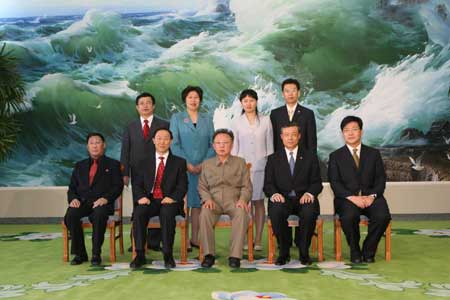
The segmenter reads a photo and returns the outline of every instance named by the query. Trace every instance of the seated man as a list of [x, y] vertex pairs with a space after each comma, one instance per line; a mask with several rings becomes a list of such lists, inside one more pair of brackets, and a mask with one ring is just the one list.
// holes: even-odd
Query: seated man
[[104, 155], [106, 146], [104, 138], [100, 133], [90, 133], [87, 137], [87, 148], [90, 158], [77, 162], [73, 171], [68, 192], [68, 197], [69, 207], [64, 218], [65, 223], [71, 235], [71, 254], [76, 255], [71, 262], [72, 265], [78, 265], [88, 260], [88, 258], [85, 246], [82, 225], [80, 221], [82, 217], [89, 216], [89, 220], [93, 224], [92, 243], [92, 256], [91, 261], [92, 265], [101, 265], [101, 249], [104, 239], [108, 216], [114, 214], [114, 208], [115, 200], [121, 195], [123, 187], [119, 162]]
[[301, 138], [300, 130], [297, 124], [290, 123], [281, 127], [281, 132], [280, 136], [284, 147], [273, 154], [269, 156], [265, 170], [264, 191], [270, 200], [268, 206], [268, 213], [272, 223], [273, 230], [279, 245], [279, 255], [276, 261], [275, 265], [285, 265], [290, 259], [290, 247], [291, 243], [290, 232], [288, 225], [288, 217], [293, 214], [298, 216], [300, 220], [299, 230], [296, 233], [296, 239], [299, 243], [299, 259], [302, 264], [307, 265], [311, 264], [311, 260], [309, 254], [309, 249], [315, 228], [317, 218], [320, 213], [320, 209], [318, 197], [323, 188], [320, 173], [319, 162], [316, 153], [298, 146]]
[[[380, 152], [376, 149], [361, 144], [363, 122], [359, 117], [347, 116], [341, 121], [341, 128], [346, 145], [330, 154], [329, 160], [328, 177], [330, 184], [335, 196], [334, 201], [335, 211], [339, 216], [345, 236], [350, 247], [351, 263], [373, 262], [378, 243], [386, 229], [391, 218], [387, 203], [383, 195], [386, 181], [386, 176]], [[362, 252], [359, 245], [360, 237], [359, 224], [361, 215], [366, 215], [369, 219], [368, 234], [363, 244]]]
[[247, 205], [251, 198], [252, 194], [252, 185], [250, 179], [250, 174], [244, 159], [231, 155], [233, 144], [234, 136], [232, 132], [226, 129], [218, 129], [213, 136], [213, 147], [216, 153], [216, 157], [207, 160], [202, 163], [202, 169], [199, 180], [198, 189], [202, 203], [202, 207], [200, 215], [200, 228], [199, 233], [202, 246], [206, 255], [201, 265], [206, 268], [210, 268], [215, 263], [215, 242], [214, 225], [222, 214], [226, 214], [231, 217], [232, 227], [229, 266], [233, 268], [239, 268], [243, 252], [244, 241], [249, 221], [248, 210]]
[[185, 160], [170, 153], [169, 149], [173, 139], [172, 132], [166, 128], [157, 128], [153, 136], [153, 142], [155, 146], [155, 154], [142, 162], [137, 170], [135, 178], [132, 183], [133, 191], [134, 210], [133, 223], [133, 233], [135, 241], [136, 255], [135, 259], [130, 264], [130, 268], [139, 268], [146, 264], [145, 249], [148, 222], [151, 217], [159, 216], [161, 226], [164, 263], [166, 268], [173, 268], [176, 266], [173, 257], [173, 248], [176, 225], [176, 221], [175, 217], [180, 214], [180, 210], [183, 206], [183, 199], [187, 191], [187, 169]]

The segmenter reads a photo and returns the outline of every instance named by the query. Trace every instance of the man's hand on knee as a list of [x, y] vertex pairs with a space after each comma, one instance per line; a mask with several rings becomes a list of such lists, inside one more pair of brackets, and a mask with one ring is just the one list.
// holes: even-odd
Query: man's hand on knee
[[78, 199], [74, 199], [69, 203], [69, 207], [75, 208], [79, 208], [81, 203], [80, 202]]
[[215, 204], [213, 200], [206, 200], [205, 202], [204, 200], [202, 207], [207, 209], [214, 210], [215, 208]]

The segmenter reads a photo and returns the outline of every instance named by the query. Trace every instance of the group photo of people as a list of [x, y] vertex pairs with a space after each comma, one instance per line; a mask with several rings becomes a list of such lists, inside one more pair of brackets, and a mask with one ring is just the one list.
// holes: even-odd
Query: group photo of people
[[[133, 198], [132, 229], [130, 236], [133, 241], [132, 251], [136, 254], [130, 265], [132, 269], [143, 267], [147, 262], [145, 254], [146, 247], [163, 253], [165, 267], [173, 269], [176, 265], [173, 254], [177, 215], [182, 215], [189, 219], [190, 230], [189, 249], [202, 247], [205, 254], [200, 266], [211, 269], [216, 259], [214, 226], [222, 215], [227, 215], [232, 219], [228, 263], [231, 268], [239, 268], [243, 255], [248, 223], [253, 222], [255, 226], [255, 239], [250, 243], [256, 252], [263, 249], [262, 234], [266, 218], [266, 207], [279, 247], [275, 265], [284, 265], [290, 261], [290, 248], [295, 244], [301, 264], [309, 266], [312, 262], [309, 251], [320, 210], [319, 196], [323, 188], [317, 152], [316, 122], [314, 112], [300, 104], [301, 86], [297, 79], [288, 78], [282, 82], [281, 89], [285, 105], [275, 109], [268, 116], [258, 113], [258, 93], [251, 89], [242, 90], [239, 97], [242, 107], [242, 114], [234, 118], [232, 127], [215, 129], [210, 116], [199, 112], [203, 97], [203, 90], [196, 86], [187, 86], [180, 95], [187, 110], [172, 115], [170, 123], [153, 115], [157, 100], [152, 94], [145, 92], [136, 96], [136, 107], [139, 117], [124, 129], [120, 162], [104, 156], [106, 143], [102, 133], [90, 133], [86, 139], [89, 158], [79, 162], [74, 169], [68, 193], [69, 206], [64, 220], [72, 236], [71, 248], [72, 266], [88, 261], [80, 219], [87, 215], [93, 224], [91, 265], [101, 265], [101, 250], [109, 214], [113, 214], [114, 202], [125, 186], [131, 185]], [[344, 146], [330, 153], [328, 176], [334, 195], [334, 205], [350, 249], [352, 263], [373, 263], [378, 244], [391, 219], [384, 193], [386, 185], [386, 175], [379, 150], [362, 144], [363, 122], [358, 116], [346, 116], [339, 125]], [[359, 223], [361, 214], [369, 218], [368, 233], [361, 248]], [[294, 235], [288, 223], [289, 215], [297, 215], [300, 221]], [[149, 219], [156, 216], [160, 217], [161, 229], [147, 229]]]

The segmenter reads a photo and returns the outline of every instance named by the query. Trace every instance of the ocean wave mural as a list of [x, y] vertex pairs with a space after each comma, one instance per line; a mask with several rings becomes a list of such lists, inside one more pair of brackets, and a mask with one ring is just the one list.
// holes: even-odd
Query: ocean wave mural
[[390, 181], [415, 181], [450, 180], [450, 0], [331, 0], [193, 1], [190, 6], [184, 1], [172, 1], [150, 8], [145, 1], [133, 1], [130, 7], [114, 5], [115, 1], [93, 1], [88, 8], [71, 1], [63, 5], [56, 1], [42, 0], [37, 8], [34, 1], [10, 1], [10, 6], [0, 17], [0, 42], [18, 58], [20, 71], [26, 82], [26, 109], [15, 115], [24, 125], [13, 152], [7, 161], [0, 163], [0, 186], [38, 186], [67, 185], [74, 162], [86, 156], [84, 136], [92, 130], [105, 133], [110, 157], [119, 158], [121, 137], [124, 126], [136, 116], [134, 98], [140, 92], [149, 91], [157, 97], [156, 115], [169, 119], [171, 114], [184, 109], [180, 96], [181, 90], [188, 84], [201, 86], [205, 92], [203, 110], [213, 115], [216, 128], [229, 126], [233, 117], [241, 112], [237, 95], [241, 90], [251, 86], [260, 95], [259, 110], [265, 113], [283, 104], [279, 84], [287, 77], [297, 77], [303, 84], [302, 104], [314, 110], [317, 120], [319, 154], [325, 171], [329, 152], [343, 144], [338, 124], [345, 115], [356, 114], [365, 120], [364, 142], [381, 149]]

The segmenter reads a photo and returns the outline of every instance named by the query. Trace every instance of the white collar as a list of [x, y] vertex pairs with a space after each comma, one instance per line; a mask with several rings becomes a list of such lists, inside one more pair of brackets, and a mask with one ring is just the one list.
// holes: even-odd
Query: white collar
[[286, 153], [286, 155], [289, 161], [290, 157], [290, 154], [292, 151], [293, 155], [295, 161], [296, 159], [298, 150], [298, 146], [296, 146], [293, 150], [289, 150], [286, 148], [284, 148]]
[[150, 127], [152, 123], [153, 117], [153, 113], [151, 116], [146, 119], [141, 116], [140, 115], [141, 127], [145, 126], [144, 125], [144, 120], [148, 120], [148, 126]]
[[358, 157], [360, 157], [361, 149], [362, 144], [360, 143], [357, 147], [353, 147], [347, 144], [346, 145], [352, 155], [353, 155], [353, 149], [357, 149], [357, 152], [356, 150]]

